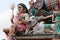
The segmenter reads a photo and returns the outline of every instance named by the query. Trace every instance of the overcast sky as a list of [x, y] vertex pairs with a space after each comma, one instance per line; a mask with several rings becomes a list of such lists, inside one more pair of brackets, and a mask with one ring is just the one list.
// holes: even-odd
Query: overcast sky
[[[14, 13], [18, 12], [17, 11], [17, 4], [22, 3], [24, 3], [27, 7], [29, 10], [29, 4], [27, 3], [31, 0], [1, 0], [0, 3], [0, 40], [3, 40], [1, 39], [6, 38], [6, 36], [2, 30], [4, 27], [10, 27], [11, 22], [10, 24], [10, 18], [12, 13], [11, 12], [10, 5], [13, 3], [15, 3], [15, 8]], [[36, 0], [34, 0], [34, 1], [35, 1]]]

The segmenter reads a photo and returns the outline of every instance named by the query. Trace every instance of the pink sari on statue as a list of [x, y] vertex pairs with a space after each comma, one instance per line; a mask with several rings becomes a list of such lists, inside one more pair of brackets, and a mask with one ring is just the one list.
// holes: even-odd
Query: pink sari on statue
[[27, 27], [25, 23], [24, 23], [22, 20], [20, 24], [18, 24], [19, 20], [19, 16], [18, 15], [14, 17], [13, 21], [14, 23], [17, 27], [16, 28], [16, 32], [20, 30], [23, 30], [21, 31], [25, 32]]

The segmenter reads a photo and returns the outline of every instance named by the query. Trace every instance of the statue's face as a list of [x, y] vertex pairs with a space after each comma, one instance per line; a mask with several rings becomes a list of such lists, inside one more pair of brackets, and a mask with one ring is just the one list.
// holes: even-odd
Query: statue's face
[[32, 8], [34, 4], [34, 1], [30, 1], [29, 3]]
[[56, 11], [60, 9], [59, 8], [57, 5], [55, 8]]
[[24, 11], [22, 6], [20, 4], [18, 7], [18, 10], [20, 13]]

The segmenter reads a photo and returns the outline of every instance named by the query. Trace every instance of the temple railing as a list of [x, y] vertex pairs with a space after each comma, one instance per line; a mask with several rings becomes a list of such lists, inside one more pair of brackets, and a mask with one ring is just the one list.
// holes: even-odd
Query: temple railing
[[17, 36], [16, 37], [17, 40], [52, 40], [54, 38], [59, 38], [60, 40], [60, 34], [53, 34], [49, 33], [51, 34], [47, 33], [49, 34], [25, 34]]

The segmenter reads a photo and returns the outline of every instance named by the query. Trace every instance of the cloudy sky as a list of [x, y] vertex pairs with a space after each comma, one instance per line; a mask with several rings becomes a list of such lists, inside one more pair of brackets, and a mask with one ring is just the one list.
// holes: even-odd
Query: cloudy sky
[[[11, 23], [10, 22], [10, 18], [12, 13], [11, 12], [10, 5], [13, 3], [15, 3], [15, 8], [14, 13], [18, 12], [17, 11], [17, 4], [22, 3], [24, 3], [27, 7], [29, 10], [29, 4], [27, 3], [31, 0], [1, 0], [0, 3], [0, 40], [1, 40], [5, 38], [6, 38], [6, 36], [2, 30], [2, 29], [6, 27], [10, 27]], [[36, 0], [34, 0], [34, 1], [35, 1]]]

